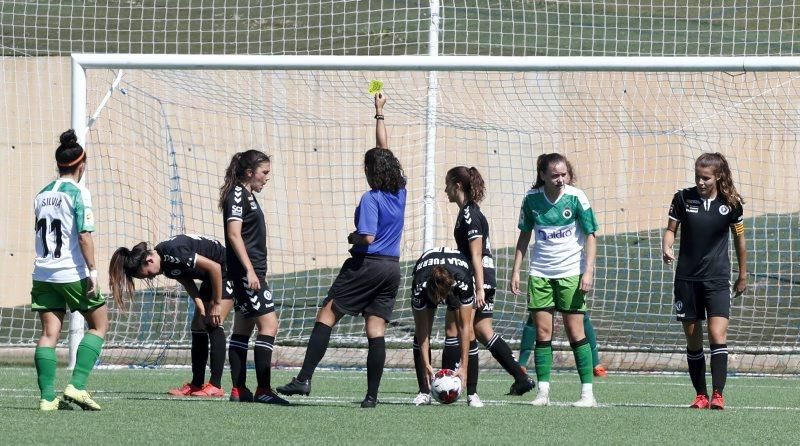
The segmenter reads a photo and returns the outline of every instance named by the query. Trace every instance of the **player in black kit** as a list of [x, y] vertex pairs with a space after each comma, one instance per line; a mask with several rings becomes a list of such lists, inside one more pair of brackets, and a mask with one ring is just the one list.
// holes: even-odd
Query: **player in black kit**
[[[458, 249], [469, 261], [474, 275], [475, 287], [475, 305], [474, 332], [477, 339], [486, 347], [505, 370], [516, 379], [509, 394], [521, 395], [533, 389], [535, 385], [526, 372], [514, 358], [510, 348], [500, 335], [493, 331], [492, 320], [496, 287], [496, 276], [489, 238], [489, 224], [478, 204], [485, 197], [485, 184], [481, 175], [475, 167], [456, 166], [447, 172], [445, 191], [449, 200], [460, 207], [454, 230], [454, 236]], [[471, 407], [484, 407], [477, 393], [478, 371], [478, 348], [476, 340], [471, 340], [470, 357], [467, 383], [468, 403]], [[449, 319], [444, 354], [444, 362], [450, 364], [458, 350], [454, 343], [456, 332], [452, 319]]]
[[[180, 282], [195, 303], [195, 310], [191, 325], [191, 343], [192, 381], [169, 391], [172, 396], [224, 397], [221, 381], [225, 358], [225, 335], [222, 325], [232, 307], [231, 284], [225, 280], [225, 248], [218, 240], [198, 235], [178, 235], [158, 244], [151, 250], [145, 242], [140, 242], [131, 249], [120, 247], [114, 253], [111, 259], [109, 273], [111, 290], [117, 302], [130, 301], [135, 291], [134, 279], [152, 279], [161, 274]], [[211, 359], [211, 376], [209, 382], [205, 383], [205, 370], [209, 355], [209, 340]], [[194, 280], [203, 282], [198, 290]]]
[[412, 306], [415, 323], [415, 331], [413, 349], [414, 362], [419, 389], [419, 393], [413, 401], [416, 406], [431, 404], [430, 385], [434, 372], [431, 365], [430, 348], [430, 336], [433, 322], [438, 305], [446, 304], [448, 313], [452, 312], [457, 328], [461, 347], [459, 367], [455, 374], [461, 379], [463, 389], [466, 384], [469, 355], [469, 343], [473, 339], [472, 328], [474, 293], [472, 272], [468, 260], [458, 250], [447, 248], [437, 248], [425, 252], [415, 264], [411, 288], [412, 294]]
[[[735, 188], [727, 160], [721, 153], [704, 153], [695, 162], [695, 187], [679, 190], [674, 196], [670, 207], [668, 224], [662, 242], [663, 261], [670, 265], [675, 259], [673, 245], [678, 228], [681, 228], [679, 252], [674, 287], [676, 317], [682, 323], [687, 342], [687, 359], [690, 376], [696, 391], [696, 397], [690, 408], [724, 409], [723, 390], [726, 382], [728, 354], [726, 342], [731, 302], [729, 244], [729, 231], [733, 235], [738, 264], [738, 277], [732, 289], [737, 296], [746, 290], [746, 249], [743, 220], [743, 200]], [[703, 351], [703, 321], [708, 316], [708, 333], [711, 352], [712, 396], [709, 402], [705, 377], [705, 357]]]
[[[229, 347], [229, 360], [233, 385], [231, 401], [251, 401], [268, 404], [289, 405], [287, 401], [278, 396], [271, 388], [271, 360], [278, 323], [271, 291], [266, 281], [267, 264], [266, 225], [263, 212], [254, 194], [262, 191], [268, 180], [271, 164], [268, 156], [256, 149], [234, 154], [226, 171], [224, 183], [220, 190], [219, 207], [223, 213], [228, 274], [232, 283], [236, 315]], [[248, 343], [254, 327], [258, 330], [254, 350], [254, 357], [258, 386], [255, 396], [246, 388], [246, 364]]]

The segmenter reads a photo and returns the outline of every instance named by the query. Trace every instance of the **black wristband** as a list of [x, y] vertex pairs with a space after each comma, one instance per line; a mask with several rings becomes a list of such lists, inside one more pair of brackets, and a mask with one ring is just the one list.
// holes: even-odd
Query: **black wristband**
[[382, 114], [376, 114], [374, 117], [374, 119], [379, 120], [384, 120], [384, 115]]

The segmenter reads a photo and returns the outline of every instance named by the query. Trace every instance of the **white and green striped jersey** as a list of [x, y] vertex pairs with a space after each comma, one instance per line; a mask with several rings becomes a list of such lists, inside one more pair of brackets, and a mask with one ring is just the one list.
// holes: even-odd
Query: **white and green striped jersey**
[[95, 231], [90, 192], [86, 188], [70, 179], [60, 178], [45, 186], [34, 199], [35, 216], [36, 258], [34, 263], [33, 280], [55, 283], [68, 283], [80, 280], [89, 275], [89, 270], [80, 248], [78, 237], [81, 232], [91, 232]]
[[521, 207], [518, 228], [524, 232], [532, 232], [534, 243], [530, 259], [529, 274], [546, 278], [561, 278], [575, 276], [583, 273], [585, 269], [584, 246], [587, 235], [597, 231], [598, 225], [585, 193], [579, 189], [571, 186], [566, 186], [563, 193], [554, 203], [547, 198], [543, 187], [530, 190], [524, 199]]

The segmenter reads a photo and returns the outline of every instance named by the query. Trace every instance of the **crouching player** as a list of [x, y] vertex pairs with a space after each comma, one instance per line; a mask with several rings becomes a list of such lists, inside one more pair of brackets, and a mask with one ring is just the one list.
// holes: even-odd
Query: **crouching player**
[[474, 296], [473, 277], [467, 258], [456, 249], [436, 248], [425, 252], [418, 260], [413, 270], [412, 289], [412, 305], [415, 324], [415, 332], [413, 348], [414, 363], [420, 392], [413, 401], [416, 406], [431, 404], [430, 386], [434, 373], [431, 363], [430, 346], [430, 336], [437, 307], [441, 304], [446, 304], [447, 310], [453, 312], [457, 323], [461, 349], [460, 362], [456, 364], [443, 364], [443, 368], [450, 368], [455, 370], [462, 383], [462, 388], [466, 388], [467, 368], [469, 357], [469, 344], [473, 337], [472, 326]]

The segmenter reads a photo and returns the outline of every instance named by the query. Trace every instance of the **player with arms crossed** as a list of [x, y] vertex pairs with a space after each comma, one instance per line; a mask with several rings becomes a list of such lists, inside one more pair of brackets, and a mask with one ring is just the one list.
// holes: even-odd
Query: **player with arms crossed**
[[385, 361], [385, 326], [391, 317], [401, 279], [399, 260], [406, 196], [406, 180], [400, 162], [389, 149], [383, 113], [383, 107], [387, 99], [384, 94], [379, 93], [374, 96], [376, 127], [376, 146], [364, 154], [364, 171], [370, 190], [363, 194], [355, 212], [355, 222], [356, 230], [348, 235], [348, 243], [352, 244], [351, 255], [344, 263], [318, 313], [308, 344], [302, 368], [299, 374], [288, 384], [276, 389], [284, 395], [308, 395], [314, 371], [326, 352], [332, 329], [345, 314], [353, 316], [363, 315], [365, 322], [365, 332], [368, 339], [367, 372], [367, 393], [361, 404], [361, 408], [375, 408], [378, 401], [377, 396]]
[[[225, 247], [217, 240], [199, 235], [178, 235], [156, 245], [153, 249], [149, 249], [146, 242], [140, 242], [131, 249], [119, 247], [112, 256], [109, 268], [110, 287], [116, 301], [131, 300], [135, 292], [134, 278], [150, 280], [162, 274], [179, 282], [194, 301], [195, 310], [191, 325], [191, 347], [192, 381], [169, 391], [172, 396], [223, 397], [224, 393], [221, 383], [226, 351], [226, 338], [222, 325], [233, 305], [232, 296], [232, 284], [226, 280], [226, 260]], [[205, 370], [209, 355], [209, 340], [211, 357], [211, 376], [209, 382], [205, 384]], [[198, 290], [195, 280], [203, 282]]]
[[[499, 334], [495, 333], [492, 327], [494, 299], [496, 288], [496, 276], [489, 238], [489, 223], [478, 204], [485, 197], [485, 184], [481, 175], [475, 167], [456, 166], [446, 173], [446, 193], [449, 201], [458, 205], [459, 211], [454, 230], [454, 236], [458, 249], [469, 261], [473, 272], [475, 284], [475, 314], [473, 323], [475, 336], [490, 352], [498, 362], [515, 380], [509, 393], [513, 395], [522, 395], [535, 387], [534, 383], [514, 357], [511, 349]], [[478, 372], [478, 343], [473, 339], [470, 346], [470, 356], [467, 384], [467, 403], [472, 407], [484, 407], [477, 394]], [[449, 369], [457, 357], [458, 347], [457, 332], [452, 312], [448, 312], [446, 336], [443, 363]]]
[[[219, 207], [223, 214], [228, 276], [233, 286], [235, 312], [233, 328], [229, 346], [229, 359], [233, 388], [229, 397], [233, 401], [286, 405], [290, 404], [271, 389], [271, 359], [279, 322], [276, 314], [272, 293], [266, 281], [267, 266], [266, 225], [263, 212], [254, 194], [262, 191], [268, 180], [271, 167], [270, 157], [257, 150], [249, 150], [234, 154], [226, 171], [223, 185], [220, 189]], [[258, 328], [254, 351], [254, 358], [258, 387], [254, 396], [246, 386], [246, 363], [249, 340], [254, 328]]]
[[[690, 408], [724, 409], [723, 391], [726, 382], [728, 355], [726, 343], [731, 301], [730, 282], [731, 266], [729, 256], [729, 232], [733, 234], [739, 272], [733, 289], [736, 295], [741, 295], [746, 290], [746, 247], [743, 220], [743, 200], [735, 188], [728, 162], [721, 153], [703, 153], [695, 162], [695, 187], [679, 190], [674, 196], [670, 207], [668, 224], [662, 240], [663, 261], [671, 265], [675, 259], [673, 247], [676, 234], [680, 226], [680, 247], [674, 285], [676, 319], [682, 323], [687, 343], [687, 359], [690, 377], [697, 395]], [[705, 374], [705, 357], [703, 351], [703, 321], [708, 316], [708, 333], [711, 351], [712, 399], [708, 399]]]
[[[43, 411], [72, 409], [65, 401], [74, 403], [85, 410], [101, 410], [85, 389], [88, 377], [100, 355], [108, 325], [107, 304], [96, 286], [97, 274], [92, 233], [95, 229], [91, 195], [80, 182], [87, 165], [86, 152], [78, 142], [73, 129], [60, 134], [60, 144], [55, 153], [59, 174], [59, 178], [45, 186], [34, 199], [36, 254], [31, 288], [32, 310], [38, 313], [42, 326], [42, 335], [38, 341], [34, 356], [41, 398], [39, 408]], [[84, 316], [89, 327], [78, 347], [76, 361], [70, 382], [64, 390], [64, 402], [57, 397], [54, 383], [57, 366], [56, 348], [67, 307], [71, 311], [79, 311]]]
[[593, 407], [597, 405], [592, 388], [593, 378], [592, 353], [584, 331], [585, 295], [592, 289], [595, 260], [597, 221], [584, 192], [570, 185], [566, 158], [557, 152], [537, 157], [537, 181], [523, 200], [518, 225], [520, 232], [517, 243], [510, 285], [513, 294], [520, 295], [520, 269], [532, 235], [535, 231], [536, 239], [530, 261], [528, 284], [529, 310], [533, 315], [537, 333], [534, 355], [539, 388], [537, 395], [532, 404], [538, 406], [550, 405], [550, 378], [553, 358], [552, 343], [554, 310], [562, 313], [565, 328], [573, 353], [582, 386], [580, 399], [572, 405], [579, 407]]
[[455, 249], [445, 248], [437, 248], [425, 252], [415, 264], [411, 288], [412, 294], [412, 307], [415, 324], [414, 347], [414, 361], [419, 391], [413, 402], [418, 406], [431, 404], [430, 384], [435, 372], [431, 366], [430, 347], [430, 336], [437, 307], [441, 304], [445, 304], [456, 323], [461, 347], [459, 366], [456, 372], [462, 383], [462, 388], [466, 388], [466, 382], [469, 357], [469, 343], [473, 339], [472, 328], [474, 293], [472, 273], [468, 259]]

